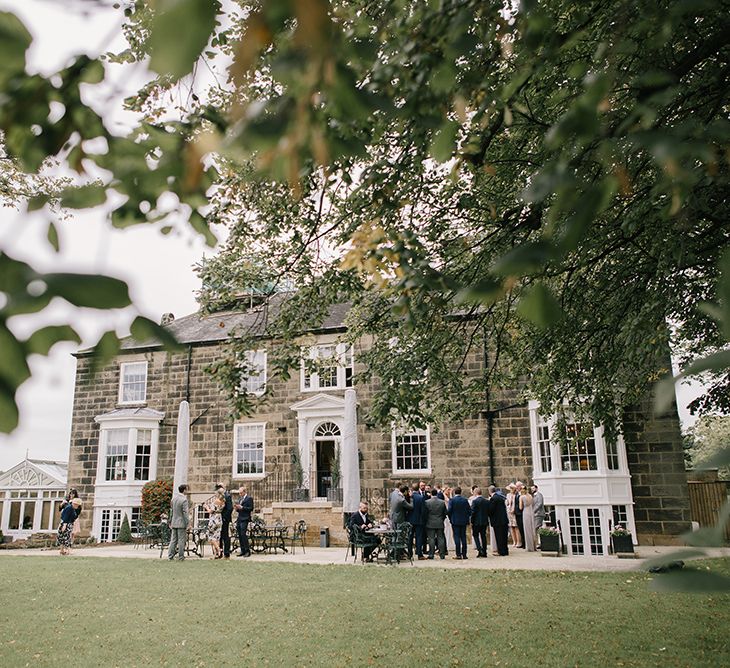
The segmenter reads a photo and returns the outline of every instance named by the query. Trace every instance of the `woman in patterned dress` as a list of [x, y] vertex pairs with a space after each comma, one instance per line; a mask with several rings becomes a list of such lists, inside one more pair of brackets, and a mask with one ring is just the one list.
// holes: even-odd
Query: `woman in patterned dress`
[[519, 496], [516, 492], [516, 486], [513, 482], [507, 485], [508, 492], [506, 496], [506, 504], [509, 528], [512, 539], [512, 543], [515, 548], [519, 548], [522, 547], [520, 535], [515, 513], [515, 506], [519, 501]]
[[207, 528], [207, 534], [214, 556], [210, 559], [220, 559], [223, 555], [220, 545], [222, 526], [222, 518], [221, 511], [225, 504], [225, 500], [219, 494], [208, 507], [209, 517]]

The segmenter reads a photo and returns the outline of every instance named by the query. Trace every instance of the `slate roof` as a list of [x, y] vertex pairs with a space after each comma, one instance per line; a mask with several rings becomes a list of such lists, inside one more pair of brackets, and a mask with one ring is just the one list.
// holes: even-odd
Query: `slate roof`
[[[237, 311], [228, 311], [205, 314], [198, 312], [177, 319], [165, 326], [181, 344], [199, 344], [212, 343], [225, 340], [235, 333], [245, 333], [255, 336], [262, 336], [268, 323], [272, 317], [275, 306], [259, 307], [245, 312]], [[349, 303], [332, 305], [321, 326], [316, 331], [341, 331], [345, 328], [344, 319], [351, 307]], [[156, 338], [141, 342], [129, 336], [121, 340], [121, 350], [136, 350], [157, 348], [160, 344]], [[82, 356], [92, 353], [92, 348], [78, 351], [77, 356]]]

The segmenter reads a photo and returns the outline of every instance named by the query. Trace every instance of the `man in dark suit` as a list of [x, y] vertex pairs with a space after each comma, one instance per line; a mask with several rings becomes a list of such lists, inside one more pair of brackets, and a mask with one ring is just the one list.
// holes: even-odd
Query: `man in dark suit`
[[254, 502], [252, 497], [247, 494], [247, 490], [242, 486], [239, 490], [239, 498], [234, 508], [238, 511], [236, 528], [239, 541], [240, 551], [237, 556], [242, 557], [249, 557], [251, 554], [247, 533], [249, 524], [254, 507]]
[[411, 523], [413, 527], [413, 531], [411, 539], [411, 545], [409, 549], [409, 556], [412, 557], [414, 544], [418, 560], [425, 560], [423, 550], [425, 539], [425, 498], [420, 490], [419, 483], [412, 483], [411, 501], [413, 505], [413, 509], [407, 513], [406, 520]]
[[221, 517], [222, 521], [221, 528], [221, 538], [223, 550], [223, 555], [225, 559], [230, 559], [230, 525], [232, 518], [233, 505], [231, 495], [225, 487], [221, 484], [217, 484], [215, 489], [223, 495], [224, 501], [224, 505], [221, 511]]
[[482, 496], [481, 488], [477, 487], [474, 490], [475, 497], [471, 502], [472, 510], [471, 520], [472, 526], [472, 531], [477, 550], [477, 558], [487, 558], [487, 542], [486, 535], [489, 522], [489, 501]]
[[507, 545], [508, 531], [508, 519], [506, 507], [506, 498], [493, 486], [489, 486], [489, 492], [490, 496], [489, 501], [489, 508], [488, 512], [490, 524], [494, 530], [498, 554], [505, 557], [509, 554]]
[[392, 499], [393, 499], [390, 512], [390, 519], [393, 525], [393, 528], [397, 528], [399, 524], [406, 522], [406, 512], [413, 510], [413, 505], [406, 495], [409, 495], [409, 489], [407, 485], [402, 485], [399, 489], [397, 494], [392, 495]]
[[448, 514], [452, 527], [456, 552], [455, 559], [467, 559], [467, 552], [466, 530], [471, 514], [471, 507], [467, 499], [461, 495], [462, 490], [459, 486], [454, 489], [454, 495], [449, 501], [448, 510]]
[[447, 513], [446, 503], [435, 494], [425, 500], [425, 523], [428, 545], [428, 559], [434, 559], [437, 543], [440, 558], [445, 560], [446, 550], [446, 545], [444, 533], [444, 523]]
[[[364, 532], [374, 526], [373, 518], [368, 513], [369, 506], [367, 502], [361, 502], [359, 505], [359, 510], [351, 515], [349, 522], [351, 528], [357, 531]], [[379, 539], [375, 536], [363, 533], [362, 538], [366, 545], [363, 547], [362, 556], [363, 561], [372, 561], [372, 553], [379, 545]]]

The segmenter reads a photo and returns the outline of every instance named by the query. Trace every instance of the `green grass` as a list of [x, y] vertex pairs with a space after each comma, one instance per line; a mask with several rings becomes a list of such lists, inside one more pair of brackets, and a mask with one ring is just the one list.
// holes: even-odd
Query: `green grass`
[[[641, 573], [565, 573], [419, 569], [410, 567], [318, 566], [272, 563], [191, 561], [181, 562], [104, 558], [71, 559], [9, 556], [0, 559], [0, 666], [251, 666], [258, 664], [277, 666], [519, 666], [730, 666], [730, 596], [724, 595], [654, 593], [649, 590], [649, 575]], [[729, 575], [730, 559], [703, 562], [703, 566]]]

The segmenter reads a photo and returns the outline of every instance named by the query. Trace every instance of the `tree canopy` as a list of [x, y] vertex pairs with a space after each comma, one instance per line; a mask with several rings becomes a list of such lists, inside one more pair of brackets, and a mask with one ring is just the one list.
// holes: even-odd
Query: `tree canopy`
[[[376, 419], [410, 411], [415, 420], [444, 419], [488, 406], [491, 391], [521, 378], [548, 410], [569, 400], [612, 428], [618, 409], [637, 400], [650, 384], [668, 372], [668, 343], [681, 352], [683, 365], [714, 374], [714, 383], [697, 408], [727, 409], [730, 278], [727, 225], [729, 140], [727, 81], [730, 57], [727, 2], [536, 2], [506, 3], [479, 0], [371, 1], [302, 0], [229, 3], [171, 0], [123, 3], [128, 50], [98, 58], [80, 57], [55, 76], [27, 75], [23, 62], [31, 37], [12, 13], [0, 15], [2, 41], [0, 125], [7, 153], [29, 174], [52, 157], [99, 179], [61, 195], [61, 205], [80, 208], [108, 202], [113, 225], [155, 224], [164, 229], [182, 216], [213, 244], [211, 225], [222, 223], [231, 229], [224, 249], [200, 269], [205, 283], [200, 300], [210, 309], [226, 305], [241, 288], [279, 277], [298, 288], [269, 330], [284, 343], [318, 321], [332, 302], [351, 301], [350, 336], [374, 335], [368, 366], [385, 381], [375, 403]], [[80, 91], [103, 80], [112, 67], [146, 62], [158, 75], [126, 104], [141, 115], [138, 127], [127, 136], [113, 135]], [[471, 349], [486, 351], [488, 374], [478, 378], [462, 374], [459, 363]], [[231, 373], [244, 338], [215, 371], [235, 396]], [[294, 346], [281, 345], [276, 371], [284, 376], [298, 359]], [[25, 276], [2, 289], [24, 294], [32, 279]], [[20, 376], [6, 372], [9, 398]], [[47, 206], [42, 194], [30, 206]]]

